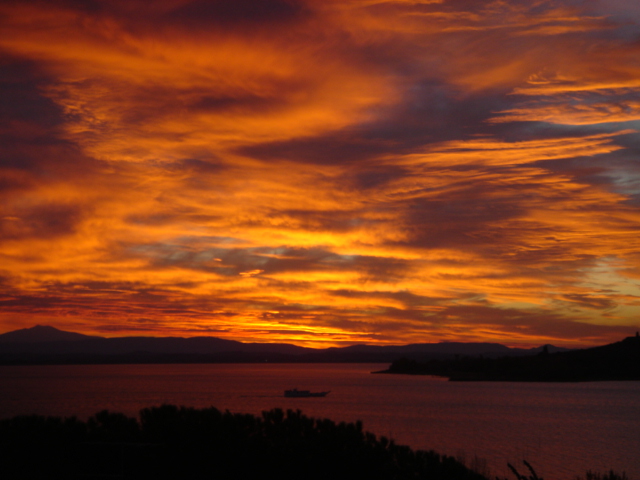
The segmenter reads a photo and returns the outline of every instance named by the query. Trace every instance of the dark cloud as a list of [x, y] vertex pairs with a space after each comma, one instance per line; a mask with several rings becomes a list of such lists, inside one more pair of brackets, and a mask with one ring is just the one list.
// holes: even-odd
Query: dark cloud
[[[270, 212], [266, 219], [270, 218], [281, 218], [290, 220], [290, 229], [296, 229], [303, 228], [311, 232], [316, 231], [344, 232], [363, 227], [377, 223], [376, 219], [369, 219], [364, 216], [366, 210], [332, 210], [330, 209], [320, 210], [288, 209], [279, 211]], [[283, 229], [288, 228], [285, 222]]]
[[[161, 119], [170, 119], [183, 118], [187, 121], [190, 116], [211, 114], [224, 115], [264, 115], [281, 110], [291, 104], [285, 96], [267, 92], [256, 93], [248, 91], [240, 85], [228, 91], [217, 92], [213, 89], [195, 88], [182, 88], [172, 85], [152, 83], [125, 93], [128, 98], [120, 98], [121, 108], [119, 112], [121, 122], [130, 127], [143, 128], [150, 122], [155, 122]], [[270, 78], [264, 78], [264, 82], [271, 85], [271, 90], [278, 91], [287, 90], [291, 93], [302, 88], [294, 82], [280, 82], [276, 79]], [[103, 88], [99, 85], [92, 85], [88, 82], [80, 87], [88, 90], [92, 88]]]
[[364, 166], [362, 168], [350, 172], [345, 175], [345, 183], [353, 185], [354, 190], [365, 190], [379, 188], [392, 181], [403, 178], [408, 175], [407, 169], [398, 165], [386, 165], [372, 165], [368, 167]]
[[41, 88], [51, 82], [52, 78], [46, 74], [37, 62], [19, 58], [0, 52], [0, 118], [5, 126], [10, 122], [30, 124], [45, 129], [63, 125], [62, 109], [50, 99], [42, 95]]
[[63, 235], [72, 233], [77, 225], [83, 218], [86, 213], [80, 206], [74, 205], [48, 205], [38, 207], [28, 212], [26, 218], [29, 228], [40, 236], [50, 237], [51, 236]]
[[50, 150], [67, 148], [68, 144], [59, 138], [59, 128], [64, 122], [63, 110], [51, 100], [42, 94], [42, 88], [52, 81], [37, 63], [0, 53], [0, 123], [3, 127], [0, 131], [0, 142], [3, 146], [0, 156], [0, 168], [24, 169], [28, 170], [48, 163], [46, 155]]
[[[72, 235], [91, 209], [91, 205], [77, 205], [72, 199], [75, 188], [73, 180], [90, 183], [101, 170], [100, 163], [84, 154], [77, 145], [65, 138], [64, 126], [68, 118], [61, 107], [43, 93], [56, 81], [42, 64], [8, 55], [0, 54], [0, 157], [0, 242], [44, 238], [53, 238]], [[39, 195], [39, 189], [43, 187], [65, 192], [65, 183], [69, 186], [67, 193], [69, 199], [58, 200], [50, 195]], [[29, 255], [40, 255], [35, 250]]]
[[[400, 259], [358, 255], [341, 255], [323, 248], [264, 247], [243, 249], [222, 247], [197, 250], [187, 245], [158, 245], [135, 249], [137, 254], [148, 257], [157, 268], [171, 266], [213, 272], [227, 276], [237, 276], [247, 272], [255, 272], [262, 277], [281, 273], [326, 272], [354, 272], [362, 276], [363, 281], [377, 279], [388, 281], [395, 278], [402, 279], [413, 267], [411, 263]], [[304, 280], [293, 280], [292, 284], [304, 285]]]
[[432, 318], [445, 324], [450, 316], [464, 319], [470, 334], [474, 330], [473, 326], [481, 324], [503, 330], [508, 335], [528, 337], [543, 336], [555, 337], [567, 341], [588, 342], [593, 338], [607, 336], [611, 338], [627, 336], [631, 335], [635, 327], [631, 326], [596, 324], [587, 323], [582, 319], [568, 318], [556, 312], [550, 311], [529, 311], [511, 308], [479, 306], [450, 306], [437, 313], [427, 317], [428, 320]]
[[[454, 196], [448, 195], [420, 198], [412, 201], [407, 210], [410, 239], [411, 244], [425, 248], [429, 248], [500, 249], [504, 247], [504, 243], [500, 245], [500, 240], [504, 241], [504, 231], [488, 228], [492, 224], [520, 218], [526, 208], [520, 195], [522, 190], [517, 187], [503, 187], [479, 182], [468, 185]], [[512, 190], [513, 201], [509, 201], [508, 189]], [[492, 195], [499, 187], [500, 196]]]
[[[375, 159], [388, 155], [401, 155], [445, 141], [498, 132], [495, 126], [484, 123], [499, 106], [503, 105], [507, 92], [491, 95], [461, 97], [445, 86], [426, 82], [417, 84], [401, 103], [382, 112], [377, 112], [376, 120], [312, 137], [254, 144], [237, 148], [238, 153], [265, 160], [288, 160], [313, 164], [334, 165], [375, 163]], [[400, 174], [400, 168], [393, 173]]]
[[381, 139], [367, 139], [362, 137], [359, 131], [348, 130], [344, 131], [320, 135], [316, 137], [302, 138], [297, 138], [290, 140], [263, 143], [240, 147], [236, 150], [240, 154], [265, 160], [292, 160], [297, 162], [314, 163], [326, 165], [339, 165], [347, 163], [361, 162], [375, 156], [394, 150], [391, 146], [385, 146], [385, 141]]
[[195, 0], [181, 6], [167, 13], [165, 21], [175, 24], [181, 24], [193, 28], [210, 28], [215, 27], [229, 29], [241, 27], [254, 27], [262, 25], [282, 25], [298, 20], [306, 16], [309, 12], [303, 3], [292, 0], [235, 0], [231, 2], [224, 0]]
[[283, 105], [281, 100], [262, 97], [256, 95], [236, 96], [217, 96], [204, 95], [195, 99], [191, 103], [187, 103], [185, 107], [194, 111], [215, 112], [221, 112], [233, 110], [249, 110], [255, 112], [265, 112]]
[[227, 168], [225, 164], [217, 159], [210, 160], [206, 160], [195, 158], [188, 158], [190, 159], [185, 159], [180, 162], [176, 163], [176, 169], [179, 170], [185, 169], [193, 172], [198, 175], [205, 174], [216, 174]]
[[0, 298], [0, 305], [3, 309], [10, 310], [21, 310], [38, 312], [50, 310], [54, 307], [62, 303], [66, 300], [59, 297], [45, 296], [13, 295], [9, 297]]
[[73, 234], [87, 213], [78, 205], [52, 204], [50, 205], [41, 205], [12, 212], [15, 216], [6, 216], [0, 220], [0, 240], [36, 238], [54, 238], [60, 236]]
[[163, 213], [147, 214], [142, 215], [140, 214], [135, 214], [128, 217], [126, 221], [134, 225], [155, 225], [155, 226], [171, 224], [176, 222], [180, 218], [177, 213], [161, 212]]
[[[103, 0], [57, 0], [48, 3], [55, 3], [60, 6], [83, 12], [95, 14], [106, 12], [109, 6], [109, 3], [117, 5], [117, 2], [106, 2]], [[40, 2], [43, 3], [47, 3], [42, 0], [33, 0], [34, 3]]]
[[409, 308], [413, 308], [421, 306], [432, 306], [439, 305], [443, 300], [435, 297], [429, 297], [413, 293], [409, 291], [367, 291], [340, 289], [331, 291], [332, 295], [348, 298], [361, 299], [369, 299], [374, 300], [379, 299], [383, 300], [388, 299], [397, 300]]
[[561, 298], [569, 302], [575, 303], [579, 305], [584, 307], [598, 310], [615, 308], [617, 304], [613, 299], [604, 297], [598, 297], [593, 295], [579, 294], [570, 294], [564, 295]]

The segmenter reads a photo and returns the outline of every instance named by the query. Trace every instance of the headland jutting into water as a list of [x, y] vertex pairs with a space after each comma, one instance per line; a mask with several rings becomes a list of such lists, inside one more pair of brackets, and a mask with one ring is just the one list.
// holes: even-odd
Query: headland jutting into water
[[535, 355], [515, 357], [488, 358], [481, 356], [468, 356], [442, 360], [433, 359], [421, 362], [414, 359], [404, 358], [394, 361], [388, 370], [376, 373], [431, 375], [447, 377], [453, 381], [515, 381], [548, 382], [606, 381], [621, 380], [640, 380], [640, 336], [636, 334], [621, 341], [607, 345], [579, 350], [551, 353], [545, 350]]

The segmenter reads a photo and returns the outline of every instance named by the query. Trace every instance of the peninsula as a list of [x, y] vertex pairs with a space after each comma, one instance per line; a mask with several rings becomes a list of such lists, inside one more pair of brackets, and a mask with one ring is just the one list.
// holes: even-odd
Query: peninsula
[[376, 373], [431, 375], [447, 377], [452, 381], [518, 381], [541, 382], [566, 382], [620, 380], [640, 380], [640, 336], [637, 332], [636, 336], [626, 338], [621, 341], [602, 346], [578, 350], [550, 353], [547, 348], [535, 355], [515, 357], [488, 358], [483, 356], [458, 356], [453, 359], [434, 359], [423, 362], [408, 358], [402, 358], [394, 361], [386, 371]]

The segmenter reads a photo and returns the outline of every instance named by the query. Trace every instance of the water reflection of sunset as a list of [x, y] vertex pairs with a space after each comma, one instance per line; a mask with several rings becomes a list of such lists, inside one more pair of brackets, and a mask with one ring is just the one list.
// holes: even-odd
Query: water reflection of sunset
[[7, 2], [0, 6], [2, 153], [0, 160], [0, 332], [46, 323], [77, 332], [104, 335], [210, 335], [239, 340], [325, 346], [364, 343], [392, 344], [440, 341], [497, 341], [514, 345], [592, 345], [617, 340], [640, 326], [640, 229], [638, 143], [640, 77], [637, 10], [631, 1], [587, 2], [351, 1], [242, 0], [238, 2], [171, 0], [157, 2], [97, 0], [82, 6], [72, 2]]

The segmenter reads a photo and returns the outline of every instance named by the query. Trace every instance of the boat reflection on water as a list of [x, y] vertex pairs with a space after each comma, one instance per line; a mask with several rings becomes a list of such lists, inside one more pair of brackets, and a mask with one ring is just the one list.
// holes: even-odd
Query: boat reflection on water
[[312, 392], [308, 390], [299, 390], [296, 388], [284, 391], [284, 397], [296, 398], [313, 397], [323, 397], [327, 395], [331, 391], [316, 392]]

